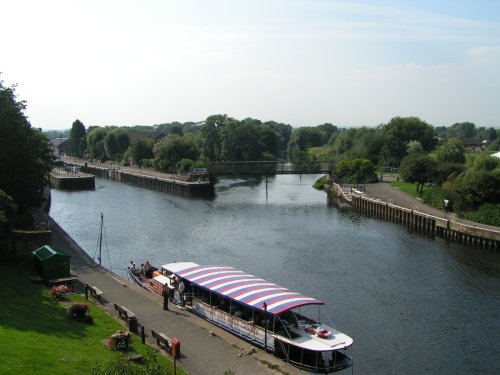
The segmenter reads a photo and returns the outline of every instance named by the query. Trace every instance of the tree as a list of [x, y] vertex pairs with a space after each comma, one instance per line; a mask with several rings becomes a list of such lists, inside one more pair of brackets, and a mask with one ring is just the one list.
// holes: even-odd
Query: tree
[[116, 128], [108, 131], [104, 137], [104, 148], [107, 156], [112, 159], [117, 161], [123, 158], [123, 155], [128, 148], [130, 143], [130, 139], [128, 133], [123, 129]]
[[355, 159], [348, 161], [344, 160], [338, 163], [336, 169], [336, 176], [340, 181], [358, 184], [364, 182], [375, 182], [379, 180], [376, 174], [375, 166], [369, 160], [363, 159]]
[[465, 149], [461, 141], [456, 138], [451, 139], [438, 148], [437, 153], [437, 157], [438, 161], [448, 163], [465, 163]]
[[98, 127], [93, 127], [89, 129], [87, 137], [87, 151], [90, 157], [101, 160], [106, 160], [106, 154], [105, 150], [104, 141], [107, 132], [104, 128]]
[[476, 135], [476, 131], [477, 131], [474, 123], [467, 122], [463, 122], [461, 123], [457, 123], [453, 124], [449, 129], [448, 127], [448, 138], [457, 138], [461, 139], [466, 138], [472, 138]]
[[398, 166], [403, 158], [407, 155], [407, 144], [411, 141], [419, 141], [424, 151], [428, 152], [434, 149], [437, 141], [435, 137], [433, 127], [420, 119], [416, 117], [395, 117], [387, 124], [382, 126], [381, 129], [383, 131], [384, 143], [381, 152], [381, 158], [386, 165], [391, 165]]
[[86, 131], [85, 127], [81, 121], [77, 119], [73, 122], [72, 127], [70, 133], [70, 138], [69, 140], [70, 144], [69, 148], [70, 154], [79, 157], [83, 157], [86, 147], [85, 142], [86, 138]]
[[16, 215], [17, 207], [12, 198], [8, 195], [2, 190], [0, 190], [0, 238], [5, 236], [7, 232], [13, 225], [16, 219]]
[[420, 142], [418, 141], [410, 141], [407, 146], [407, 154], [409, 155], [413, 155], [423, 153], [423, 148]]
[[142, 164], [142, 159], [150, 159], [154, 158], [153, 150], [154, 144], [154, 139], [144, 139], [139, 141], [132, 146], [132, 156], [137, 164]]
[[17, 100], [15, 93], [15, 86], [8, 88], [3, 86], [3, 81], [0, 80], [0, 189], [12, 198], [20, 211], [24, 211], [27, 207], [39, 205], [43, 199], [43, 190], [46, 184], [48, 173], [50, 169], [51, 150], [48, 139], [42, 134], [41, 129], [32, 128], [24, 113], [26, 106], [25, 102]]
[[175, 172], [177, 163], [183, 159], [197, 160], [199, 158], [200, 152], [194, 136], [190, 134], [183, 136], [182, 137], [176, 134], [170, 134], [159, 143], [155, 144], [153, 150], [156, 167], [161, 170], [169, 172]]
[[417, 184], [417, 192], [422, 194], [424, 184], [428, 182], [432, 181], [437, 164], [438, 163], [426, 154], [416, 154], [407, 156], [401, 163], [400, 170], [400, 174], [405, 181]]

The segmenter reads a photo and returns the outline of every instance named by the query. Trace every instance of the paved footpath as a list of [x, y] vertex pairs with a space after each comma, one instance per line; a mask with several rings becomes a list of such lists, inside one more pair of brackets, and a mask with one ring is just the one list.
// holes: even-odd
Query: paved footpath
[[[390, 185], [390, 180], [386, 178], [386, 179], [378, 183], [364, 184], [367, 196], [378, 199], [385, 202], [391, 200], [393, 204], [412, 209], [438, 217], [447, 219], [451, 219], [451, 214], [443, 210], [440, 210], [426, 204], [421, 200], [410, 195]], [[500, 230], [500, 228], [490, 225], [480, 224], [460, 218], [455, 218], [454, 221], [464, 224], [488, 229], [496, 231]]]
[[[170, 311], [163, 311], [163, 298], [153, 294], [134, 284], [115, 275], [104, 269], [97, 267], [94, 262], [62, 228], [44, 213], [37, 212], [33, 214], [38, 222], [49, 222], [52, 233], [52, 245], [67, 251], [71, 257], [71, 272], [83, 283], [87, 282], [103, 291], [103, 301], [102, 305], [112, 316], [117, 316], [113, 303], [125, 306], [135, 313], [139, 323], [145, 327], [146, 335], [150, 335], [151, 328], [164, 333], [170, 337], [176, 337], [180, 340], [181, 357], [177, 362], [192, 375], [201, 374], [222, 374], [229, 369], [233, 370], [237, 375], [250, 374], [269, 374], [276, 375], [280, 373], [262, 364], [261, 359], [276, 365], [282, 370], [291, 375], [305, 373], [298, 369], [261, 350], [249, 355], [241, 354], [242, 349], [249, 349], [251, 345], [194, 315], [185, 310], [181, 310], [170, 304]], [[147, 337], [147, 343], [157, 343], [151, 337]]]

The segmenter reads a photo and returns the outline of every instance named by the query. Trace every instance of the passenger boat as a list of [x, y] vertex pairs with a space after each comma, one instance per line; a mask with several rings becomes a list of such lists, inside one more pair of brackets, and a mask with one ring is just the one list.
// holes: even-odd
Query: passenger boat
[[151, 279], [137, 277], [131, 278], [140, 285], [158, 294], [167, 294], [172, 302], [178, 305], [184, 305], [195, 314], [232, 333], [270, 352], [290, 363], [305, 370], [324, 373], [343, 369], [352, 365], [351, 353], [353, 342], [352, 338], [338, 331], [328, 317], [324, 308], [324, 302], [300, 294], [228, 266], [203, 266], [190, 262], [177, 262], [160, 266]]

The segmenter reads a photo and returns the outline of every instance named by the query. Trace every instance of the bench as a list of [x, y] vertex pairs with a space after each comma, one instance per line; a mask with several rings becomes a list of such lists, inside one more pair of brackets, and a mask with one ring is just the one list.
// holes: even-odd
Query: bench
[[151, 333], [153, 338], [156, 339], [157, 343], [158, 346], [162, 347], [166, 350], [171, 353], [172, 351], [172, 340], [164, 334], [154, 330], [155, 329], [151, 329]]
[[118, 311], [119, 315], [121, 318], [125, 318], [128, 322], [131, 318], [135, 318], [135, 314], [131, 311], [125, 307], [123, 306], [117, 305], [119, 304], [114, 303], [114, 309]]
[[134, 313], [125, 307], [114, 303], [114, 309], [118, 311], [120, 319], [121, 318], [122, 318], [128, 322], [129, 330], [136, 333], [138, 332], [138, 322], [136, 317]]
[[98, 288], [87, 283], [85, 285], [86, 290], [90, 291], [90, 294], [100, 302], [101, 302], [101, 295], [103, 295], [103, 292], [99, 289]]

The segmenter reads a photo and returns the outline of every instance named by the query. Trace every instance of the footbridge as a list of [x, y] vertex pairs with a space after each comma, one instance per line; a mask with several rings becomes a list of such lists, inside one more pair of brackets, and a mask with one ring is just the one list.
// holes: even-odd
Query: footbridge
[[238, 175], [243, 176], [247, 175], [266, 176], [281, 174], [329, 174], [333, 171], [334, 165], [334, 161], [228, 161], [224, 162], [207, 162], [207, 173], [213, 176], [232, 175]]

